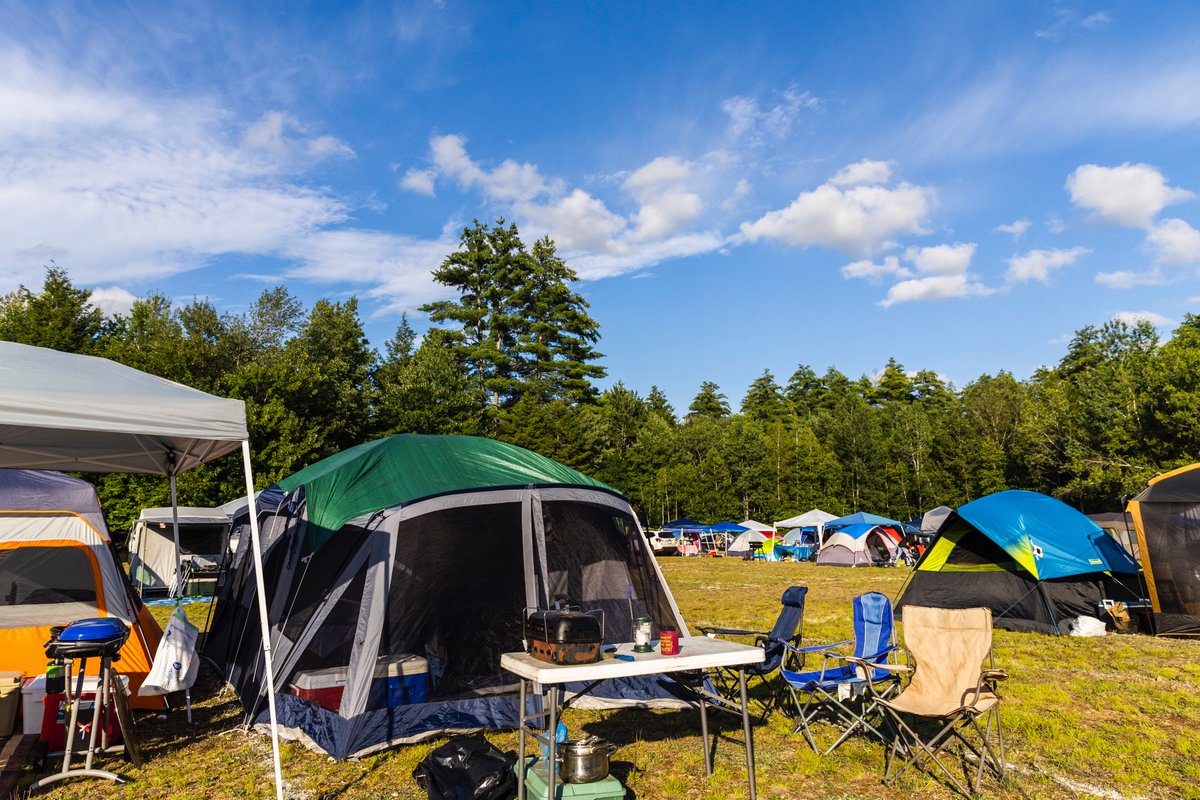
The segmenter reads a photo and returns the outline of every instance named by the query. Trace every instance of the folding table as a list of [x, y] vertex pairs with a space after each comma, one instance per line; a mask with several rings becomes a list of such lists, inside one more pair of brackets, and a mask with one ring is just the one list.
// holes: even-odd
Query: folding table
[[[541, 661], [524, 652], [504, 653], [499, 666], [520, 678], [520, 715], [518, 800], [525, 800], [526, 733], [535, 721], [548, 718], [545, 733], [529, 730], [534, 739], [554, 752], [554, 738], [560, 711], [606, 679], [718, 668], [737, 669], [739, 676], [740, 706], [745, 744], [750, 800], [756, 800], [755, 767], [752, 733], [747, 698], [745, 667], [764, 661], [763, 648], [707, 637], [686, 637], [680, 639], [680, 654], [671, 656], [660, 655], [656, 646], [651, 653], [634, 653], [632, 643], [620, 644], [615, 652], [604, 653], [601, 661], [589, 664], [557, 665]], [[717, 707], [723, 700], [707, 694], [703, 688], [690, 688], [699, 702], [706, 776], [712, 775], [712, 758], [709, 746], [707, 707], [712, 700]], [[526, 702], [530, 687], [542, 697], [542, 713], [529, 713]], [[569, 683], [585, 683], [586, 687], [563, 700], [563, 685]], [[547, 762], [548, 785], [553, 796], [556, 766], [554, 757]], [[634, 656], [634, 661], [618, 660], [617, 655]]]

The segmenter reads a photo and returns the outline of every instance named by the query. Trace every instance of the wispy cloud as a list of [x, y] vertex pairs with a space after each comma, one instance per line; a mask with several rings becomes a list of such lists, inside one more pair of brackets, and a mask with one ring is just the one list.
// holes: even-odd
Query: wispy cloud
[[1011, 223], [1003, 224], [996, 226], [991, 230], [994, 232], [1010, 234], [1014, 242], [1019, 241], [1022, 236], [1027, 232], [1031, 224], [1030, 220], [1026, 218], [1021, 218]]
[[1093, 60], [1073, 53], [1005, 63], [984, 76], [951, 90], [945, 97], [932, 97], [930, 107], [909, 124], [895, 147], [913, 162], [938, 161], [961, 157], [979, 157], [1052, 148], [1092, 137], [1123, 134], [1152, 135], [1192, 128], [1200, 124], [1200, 57], [1192, 55], [1163, 60], [1156, 52], [1132, 58], [1111, 54]]
[[738, 95], [727, 98], [722, 104], [722, 110], [729, 116], [729, 133], [735, 138], [745, 137], [753, 141], [768, 137], [778, 139], [787, 135], [800, 112], [805, 109], [814, 109], [820, 106], [821, 100], [808, 91], [800, 91], [794, 86], [773, 95], [765, 104], [755, 97]]

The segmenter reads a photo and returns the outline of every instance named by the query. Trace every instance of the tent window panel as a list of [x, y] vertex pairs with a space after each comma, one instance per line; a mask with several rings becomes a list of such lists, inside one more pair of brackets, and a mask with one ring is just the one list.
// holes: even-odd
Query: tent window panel
[[627, 593], [629, 585], [634, 588], [636, 614], [646, 613], [654, 622], [656, 629], [674, 624], [674, 618], [664, 593], [660, 591], [640, 535], [632, 518], [615, 512], [611, 508], [575, 502], [550, 502], [542, 504], [546, 531], [548, 568], [551, 576], [550, 596], [563, 595], [586, 610], [603, 609], [606, 642], [623, 642], [632, 639], [632, 626]]
[[[296, 579], [287, 580], [293, 592], [286, 607], [283, 634], [288, 640], [295, 641], [301, 634], [312, 617], [329, 595], [347, 563], [367, 539], [368, 532], [360, 527], [347, 525], [335, 536], [327, 540], [317, 552], [307, 554], [300, 558], [295, 568]], [[280, 580], [291, 579], [286, 573], [286, 548], [278, 547], [272, 553], [271, 564], [264, 566], [264, 576], [270, 577], [273, 573], [272, 566], [277, 569]], [[307, 547], [309, 537], [295, 537], [292, 541]], [[357, 597], [361, 599], [362, 589], [360, 584]]]
[[331, 610], [328, 616], [322, 623], [320, 629], [309, 643], [304, 654], [297, 663], [297, 672], [348, 666], [361, 604], [365, 580], [365, 572], [360, 572], [351, 578], [348, 586]]
[[[219, 555], [223, 553], [225, 545], [225, 525], [189, 525], [180, 529], [182, 553], [186, 555]], [[165, 531], [159, 532], [173, 540], [172, 526], [168, 525]]]
[[73, 547], [44, 547], [30, 545], [12, 549], [0, 550], [0, 605], [10, 606], [65, 603], [97, 603], [97, 594], [92, 561], [84, 549]]
[[417, 655], [428, 659], [433, 699], [447, 699], [484, 693], [506, 682], [499, 670], [500, 654], [522, 648], [522, 614], [525, 603], [525, 580], [522, 550], [521, 504], [516, 503], [450, 508], [399, 522], [396, 537], [396, 554], [379, 655]]
[[1141, 511], [1147, 543], [1147, 552], [1161, 609], [1166, 613], [1200, 615], [1200, 505], [1193, 503], [1154, 503], [1142, 501]]
[[1006, 551], [992, 540], [972, 527], [968, 530], [962, 532], [953, 548], [946, 557], [946, 565], [950, 567], [992, 567], [997, 566], [1014, 570], [1018, 568], [1016, 563]]

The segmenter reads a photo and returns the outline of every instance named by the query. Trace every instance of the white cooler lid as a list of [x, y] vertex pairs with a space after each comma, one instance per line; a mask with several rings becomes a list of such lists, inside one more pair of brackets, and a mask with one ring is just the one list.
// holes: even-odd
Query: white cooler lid
[[428, 664], [426, 658], [411, 654], [396, 655], [382, 656], [377, 664], [375, 672], [375, 677], [392, 677], [428, 674]]

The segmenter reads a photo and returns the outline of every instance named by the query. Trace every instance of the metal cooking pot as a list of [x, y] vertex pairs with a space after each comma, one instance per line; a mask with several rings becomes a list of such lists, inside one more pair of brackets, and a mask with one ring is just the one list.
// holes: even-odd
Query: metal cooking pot
[[602, 780], [609, 775], [609, 758], [616, 751], [616, 746], [592, 736], [582, 740], [561, 742], [558, 746], [560, 765], [560, 774], [565, 782], [575, 784], [589, 783]]

